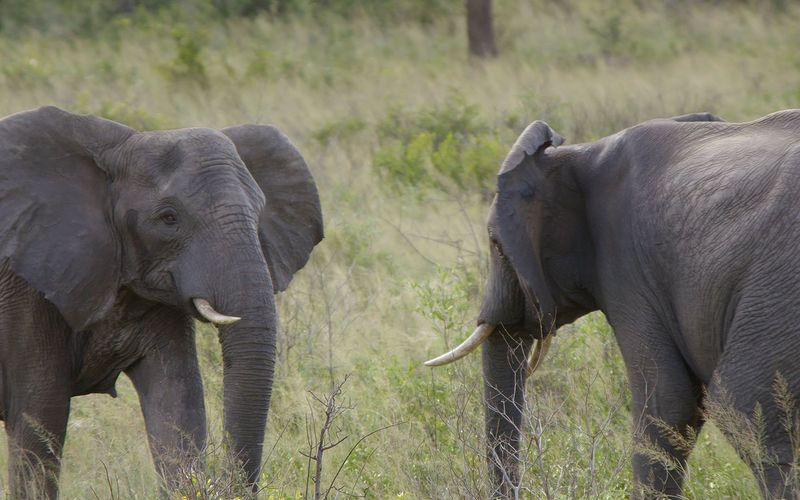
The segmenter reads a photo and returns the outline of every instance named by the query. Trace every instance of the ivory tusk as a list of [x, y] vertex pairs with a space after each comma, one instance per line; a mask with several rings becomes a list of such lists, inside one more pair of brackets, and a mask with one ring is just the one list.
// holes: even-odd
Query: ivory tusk
[[207, 300], [200, 298], [193, 298], [192, 301], [195, 307], [202, 317], [217, 325], [225, 325], [234, 323], [240, 320], [240, 317], [227, 316], [220, 313], [215, 310], [214, 309]]
[[474, 350], [488, 338], [497, 327], [494, 325], [484, 323], [478, 326], [472, 334], [463, 342], [458, 346], [447, 353], [425, 362], [425, 366], [439, 366], [448, 364], [464, 357]]
[[541, 363], [548, 351], [552, 340], [552, 335], [549, 335], [541, 340], [537, 340], [533, 351], [528, 358], [528, 374], [529, 376], [534, 373]]

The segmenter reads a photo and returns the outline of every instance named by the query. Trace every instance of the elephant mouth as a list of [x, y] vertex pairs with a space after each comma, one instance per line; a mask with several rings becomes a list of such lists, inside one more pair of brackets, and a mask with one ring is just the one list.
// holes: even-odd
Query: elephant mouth
[[229, 316], [223, 314], [216, 311], [210, 303], [206, 299], [194, 297], [196, 298], [192, 298], [192, 303], [196, 311], [201, 318], [216, 325], [228, 325], [241, 320], [241, 317]]
[[[425, 362], [424, 365], [433, 367], [445, 365], [453, 362], [465, 357], [475, 350], [493, 334], [497, 328], [497, 325], [486, 323], [480, 323], [472, 334], [459, 345], [446, 353]], [[549, 334], [543, 338], [535, 340], [535, 345], [528, 357], [527, 362], [528, 369], [527, 372], [529, 376], [536, 371], [541, 364], [549, 348], [552, 341], [553, 335]]]

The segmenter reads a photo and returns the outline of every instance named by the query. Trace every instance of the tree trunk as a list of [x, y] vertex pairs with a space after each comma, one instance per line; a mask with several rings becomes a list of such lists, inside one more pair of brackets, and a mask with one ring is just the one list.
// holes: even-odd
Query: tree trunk
[[491, 5], [493, 0], [465, 0], [467, 15], [467, 31], [470, 55], [478, 57], [493, 57], [497, 56], [497, 49], [495, 43]]

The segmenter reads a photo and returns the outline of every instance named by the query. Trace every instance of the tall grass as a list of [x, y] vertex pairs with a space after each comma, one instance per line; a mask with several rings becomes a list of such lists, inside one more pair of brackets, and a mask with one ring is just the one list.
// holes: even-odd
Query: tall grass
[[[500, 58], [481, 62], [468, 59], [462, 16], [443, 15], [427, 22], [386, 22], [366, 15], [227, 18], [214, 22], [167, 23], [156, 17], [118, 17], [96, 35], [43, 34], [25, 27], [0, 38], [0, 115], [50, 103], [77, 111], [101, 114], [140, 128], [219, 127], [248, 122], [276, 124], [303, 150], [318, 182], [326, 218], [326, 238], [279, 301], [282, 323], [278, 370], [265, 447], [264, 496], [297, 499], [309, 485], [308, 435], [319, 435], [313, 397], [350, 374], [342, 395], [351, 409], [338, 417], [332, 430], [344, 443], [325, 452], [321, 480], [333, 494], [407, 498], [484, 497], [487, 493], [481, 400], [482, 384], [477, 356], [438, 371], [422, 367], [422, 361], [461, 340], [474, 321], [486, 268], [484, 219], [494, 168], [522, 128], [533, 119], [545, 119], [571, 142], [589, 141], [649, 118], [709, 110], [729, 120], [749, 120], [778, 109], [798, 106], [800, 95], [799, 9], [779, 4], [661, 2], [567, 2], [498, 0], [495, 13]], [[630, 492], [630, 416], [624, 369], [611, 330], [597, 313], [560, 332], [546, 364], [529, 383], [522, 494], [555, 497], [596, 496], [615, 499]], [[150, 460], [135, 392], [123, 376], [118, 383], [119, 399], [96, 395], [74, 399], [61, 482], [63, 497], [152, 498], [158, 484]], [[687, 478], [688, 496], [749, 498], [757, 494], [756, 481], [713, 425], [699, 435]], [[212, 443], [219, 443], [222, 431], [222, 363], [215, 331], [199, 325], [198, 340]], [[459, 113], [467, 113], [476, 126], [462, 135], [436, 137], [439, 129], [453, 128]], [[407, 183], [408, 168], [421, 169]], [[461, 177], [461, 162], [474, 170]], [[415, 145], [427, 133], [431, 142]]]

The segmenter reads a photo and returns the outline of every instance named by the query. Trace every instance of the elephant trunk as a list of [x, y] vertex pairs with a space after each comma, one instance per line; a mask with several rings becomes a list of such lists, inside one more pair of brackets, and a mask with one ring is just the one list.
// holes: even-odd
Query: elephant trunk
[[487, 457], [494, 488], [493, 497], [508, 498], [517, 498], [514, 492], [519, 483], [518, 465], [524, 401], [524, 388], [527, 375], [527, 357], [531, 349], [532, 337], [521, 332], [498, 329], [484, 342], [482, 350], [484, 383], [485, 425], [487, 441]]
[[276, 350], [277, 321], [271, 280], [263, 257], [259, 254], [252, 262], [238, 263], [241, 267], [233, 272], [239, 279], [230, 280], [236, 283], [235, 289], [223, 289], [218, 292], [215, 302], [220, 310], [242, 318], [234, 323], [218, 325], [224, 368], [224, 423], [226, 438], [232, 452], [242, 464], [249, 485], [255, 485], [259, 475], [265, 430], [272, 389]]

